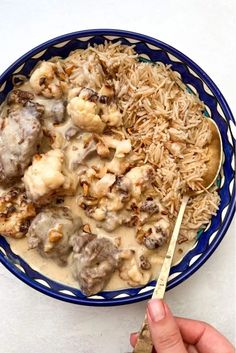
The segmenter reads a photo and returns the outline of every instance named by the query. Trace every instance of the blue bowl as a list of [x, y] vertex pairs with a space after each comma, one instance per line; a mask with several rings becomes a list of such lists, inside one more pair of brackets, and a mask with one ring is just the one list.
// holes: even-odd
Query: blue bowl
[[[201, 100], [205, 103], [207, 115], [211, 116], [216, 122], [220, 130], [223, 142], [224, 158], [219, 185], [219, 192], [221, 200], [217, 215], [212, 217], [210, 225], [200, 235], [194, 246], [184, 257], [180, 262], [171, 268], [167, 289], [171, 289], [186, 279], [199, 269], [215, 250], [223, 238], [233, 217], [235, 209], [235, 186], [234, 182], [235, 166], [235, 139], [233, 135], [233, 128], [235, 132], [235, 122], [227, 103], [218, 88], [203, 70], [189, 58], [174, 48], [158, 40], [144, 35], [126, 31], [106, 29], [95, 29], [76, 32], [60, 36], [41, 44], [24, 55], [9, 67], [0, 77], [0, 103], [2, 103], [8, 93], [13, 87], [12, 80], [14, 76], [19, 74], [28, 75], [39, 60], [47, 60], [54, 56], [66, 57], [71, 51], [79, 48], [84, 49], [89, 45], [100, 44], [107, 40], [116, 42], [120, 41], [124, 44], [133, 45], [136, 52], [140, 54], [145, 59], [171, 65], [173, 70], [179, 72], [183, 81], [191, 91], [198, 93]], [[155, 280], [140, 288], [132, 288], [113, 291], [105, 291], [88, 298], [83, 295], [79, 290], [54, 281], [31, 268], [22, 258], [13, 253], [6, 240], [0, 235], [0, 262], [17, 277], [35, 289], [54, 298], [73, 303], [94, 306], [103, 306], [127, 304], [150, 298], [155, 284]]]

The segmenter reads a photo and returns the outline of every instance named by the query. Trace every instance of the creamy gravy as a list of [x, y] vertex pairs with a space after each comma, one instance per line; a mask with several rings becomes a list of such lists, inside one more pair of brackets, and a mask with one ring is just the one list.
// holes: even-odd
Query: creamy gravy
[[[43, 258], [36, 249], [28, 249], [27, 238], [17, 239], [8, 237], [6, 238], [13, 252], [23, 258], [33, 269], [54, 280], [63, 283], [72, 287], [78, 288], [78, 283], [73, 277], [71, 269], [72, 255], [69, 256], [67, 266], [59, 266], [54, 260], [47, 258]], [[135, 255], [137, 259], [143, 252], [147, 253], [147, 249], [145, 246], [138, 244], [135, 238], [135, 229], [123, 226], [121, 226], [112, 232], [108, 232], [101, 228], [97, 227], [96, 221], [86, 215], [83, 209], [78, 206], [76, 201], [78, 194], [74, 197], [64, 197], [64, 205], [71, 210], [74, 217], [81, 217], [83, 224], [89, 224], [92, 232], [96, 234], [100, 237], [106, 237], [115, 242], [119, 241], [121, 250], [130, 249], [135, 250]], [[153, 251], [148, 251], [148, 259], [152, 266], [148, 272], [151, 273], [151, 279], [155, 279], [158, 275], [168, 246], [167, 244]], [[83, 145], [81, 140], [82, 135], [68, 145], [64, 139], [61, 140], [66, 157], [69, 165], [72, 165], [75, 156]], [[128, 287], [127, 281], [121, 280], [118, 270], [112, 275], [104, 290], [114, 290]], [[177, 244], [173, 262], [174, 264], [180, 261], [187, 252], [191, 249], [195, 242], [195, 239], [181, 244]], [[71, 125], [68, 121], [65, 123], [54, 127], [55, 132], [56, 131], [64, 137], [66, 129]], [[85, 163], [90, 166], [94, 165], [102, 167], [104, 163], [102, 160], [94, 156]], [[37, 98], [38, 103], [48, 105], [48, 100], [41, 98]], [[8, 191], [1, 187], [0, 190], [0, 195]], [[23, 89], [30, 89], [26, 84]]]
[[[83, 209], [78, 206], [78, 198], [81, 192], [81, 188], [74, 197], [64, 197], [63, 205], [69, 208], [75, 218], [80, 217], [84, 225], [89, 224], [92, 233], [95, 233], [99, 237], [107, 237], [116, 244], [122, 250], [135, 250], [134, 258], [138, 260], [141, 255], [145, 254], [151, 265], [151, 269], [141, 271], [146, 274], [149, 273], [151, 279], [155, 279], [158, 275], [166, 253], [168, 244], [163, 245], [155, 250], [148, 250], [144, 245], [140, 245], [136, 239], [136, 229], [124, 226], [120, 226], [110, 233], [97, 226], [97, 222], [92, 218], [88, 217]], [[48, 99], [43, 97], [43, 95], [36, 95], [34, 101], [40, 104], [44, 105], [45, 111], [44, 119], [42, 119], [42, 125], [45, 130], [46, 139], [50, 136], [50, 132], [55, 133], [55, 138], [50, 148], [55, 149], [60, 149], [63, 153], [65, 157], [65, 161], [64, 170], [66, 177], [69, 172], [75, 179], [84, 168], [84, 165], [78, 166], [78, 158], [85, 144], [85, 140], [89, 138], [90, 133], [85, 131], [92, 131], [99, 134], [99, 131], [87, 130], [79, 125], [78, 119], [74, 119], [74, 124], [81, 127], [81, 133], [70, 141], [66, 141], [65, 133], [69, 127], [73, 126], [71, 118], [59, 125], [54, 125], [51, 119], [49, 118], [53, 103], [55, 99]], [[13, 252], [21, 257], [35, 270], [52, 279], [73, 287], [78, 288], [78, 283], [73, 277], [71, 269], [72, 255], [69, 256], [67, 265], [63, 267], [59, 265], [52, 259], [42, 257], [36, 249], [28, 250], [27, 238], [19, 239], [7, 238]], [[188, 230], [188, 236], [192, 231], [193, 235], [192, 240], [181, 244], [177, 244], [173, 264], [178, 263], [183, 257], [194, 245], [195, 241], [196, 228]], [[128, 282], [120, 277], [118, 269], [110, 278], [104, 290], [115, 290], [130, 287]], [[115, 155], [116, 151], [116, 147], [109, 147], [113, 151], [107, 159], [98, 158], [92, 154], [86, 162], [86, 166], [89, 167], [95, 166], [101, 169], [110, 162]], [[32, 88], [28, 81], [19, 87], [22, 90], [33, 92]], [[42, 142], [40, 152], [43, 153], [47, 152], [48, 146]], [[73, 79], [69, 88], [78, 88], [77, 82], [73, 87]], [[108, 169], [113, 174], [121, 175], [126, 172], [117, 173]], [[7, 106], [2, 109], [2, 115], [5, 114]], [[0, 194], [7, 191], [0, 188]], [[162, 209], [162, 205], [158, 204], [160, 212]], [[77, 167], [73, 168], [73, 164], [77, 162]], [[124, 156], [130, 152], [123, 152]], [[104, 110], [104, 116], [106, 117], [106, 111]], [[123, 161], [126, 162], [126, 157]], [[111, 124], [110, 127], [115, 126]]]
[[[78, 288], [78, 284], [73, 277], [70, 269], [71, 257], [68, 260], [68, 264], [65, 266], [60, 266], [53, 260], [44, 258], [34, 249], [29, 250], [28, 247], [26, 238], [18, 239], [7, 238], [13, 252], [21, 257], [35, 270], [52, 279], [73, 287]], [[71, 197], [67, 197], [64, 204], [70, 208], [74, 216], [81, 217], [84, 224], [89, 223], [92, 231], [100, 236], [111, 238], [111, 237], [115, 239], [121, 237], [121, 247], [124, 248], [136, 250], [137, 254], [141, 252], [141, 246], [136, 243], [135, 236], [135, 230], [133, 229], [122, 226], [114, 231], [113, 233], [109, 233], [102, 229], [96, 227], [95, 221], [87, 217], [83, 210], [76, 205], [75, 199]], [[167, 245], [165, 245], [153, 252], [150, 251], [149, 261], [152, 263], [152, 279], [156, 278], [159, 273], [167, 249]], [[180, 261], [183, 257], [194, 245], [195, 241], [187, 242], [181, 244], [177, 244], [173, 262], [175, 264]], [[127, 283], [119, 277], [118, 271], [115, 271], [109, 282], [105, 288], [105, 290], [113, 290], [127, 288]]]

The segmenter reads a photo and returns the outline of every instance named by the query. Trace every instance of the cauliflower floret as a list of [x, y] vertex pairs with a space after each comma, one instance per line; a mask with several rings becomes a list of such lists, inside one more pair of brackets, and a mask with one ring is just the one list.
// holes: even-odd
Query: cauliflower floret
[[120, 158], [126, 157], [125, 156], [125, 154], [128, 154], [131, 150], [132, 146], [131, 148], [131, 142], [128, 138], [127, 140], [122, 140], [117, 142], [116, 148], [115, 157]]
[[115, 174], [116, 175], [123, 175], [129, 166], [129, 162], [125, 161], [124, 158], [118, 158], [115, 156], [112, 160], [112, 161], [107, 164], [107, 170], [110, 172]]
[[63, 167], [64, 157], [63, 153], [58, 149], [54, 149], [56, 150], [51, 150], [45, 154], [37, 155], [34, 157], [32, 165], [28, 168], [24, 175], [23, 179], [27, 193], [30, 199], [34, 201], [39, 201], [47, 196], [52, 194], [60, 189], [61, 193], [69, 193], [75, 188], [72, 178], [66, 176], [63, 172]]
[[152, 181], [154, 176], [154, 172], [153, 168], [149, 165], [144, 165], [144, 166], [132, 168], [126, 175], [127, 178], [129, 178], [132, 184], [132, 194], [134, 198], [139, 199], [141, 195], [143, 189], [147, 187]]
[[108, 147], [116, 150], [115, 153], [114, 158], [107, 164], [107, 168], [108, 170], [116, 175], [122, 175], [126, 171], [129, 166], [129, 162], [125, 159], [126, 154], [128, 154], [131, 150], [132, 149], [131, 142], [129, 139], [125, 140], [117, 140], [109, 136], [104, 136], [102, 140], [105, 146], [109, 146]]
[[144, 272], [140, 269], [136, 259], [134, 255], [132, 258], [126, 261], [125, 260], [123, 264], [120, 268], [119, 271], [119, 275], [121, 279], [127, 282], [129, 286], [135, 287], [139, 285], [145, 285], [149, 281], [151, 277], [151, 273], [148, 271], [144, 271]]
[[120, 126], [122, 123], [122, 116], [118, 109], [117, 108], [113, 106], [114, 107], [108, 107], [107, 109], [102, 116], [102, 120], [110, 126]]
[[51, 98], [54, 97], [58, 99], [62, 96], [62, 83], [59, 79], [56, 74], [56, 64], [49, 62], [42, 62], [40, 66], [32, 73], [29, 81], [31, 86], [36, 94], [41, 94], [47, 98]]
[[121, 158], [123, 157], [130, 152], [132, 148], [130, 139], [122, 140], [118, 140], [113, 138], [113, 137], [106, 135], [108, 136], [104, 135], [100, 140], [103, 144], [105, 146], [108, 148], [115, 149], [115, 155], [117, 158]]
[[106, 219], [106, 209], [98, 208], [96, 208], [92, 214], [92, 218], [96, 220], [97, 221], [104, 221], [102, 220]]
[[93, 132], [102, 133], [105, 127], [105, 124], [97, 113], [97, 107], [95, 103], [93, 102], [87, 101], [79, 97], [75, 97], [73, 98], [72, 98], [67, 107], [68, 114], [70, 115], [72, 120], [74, 124], [83, 130], [90, 132]]
[[115, 183], [116, 179], [115, 175], [113, 174], [107, 173], [96, 183], [95, 188], [95, 192], [97, 197], [101, 197], [106, 196], [109, 191], [111, 186]]

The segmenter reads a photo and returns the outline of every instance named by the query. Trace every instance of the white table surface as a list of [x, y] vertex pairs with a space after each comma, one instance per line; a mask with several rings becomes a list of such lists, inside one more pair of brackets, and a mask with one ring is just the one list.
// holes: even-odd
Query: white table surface
[[[26, 51], [48, 39], [61, 34], [83, 29], [96, 28], [118, 28], [141, 32], [157, 38], [177, 48], [197, 62], [210, 76], [222, 91], [232, 110], [236, 112], [235, 51], [235, 0], [229, 0], [161, 0], [128, 0], [124, 1], [100, 0], [50, 0], [31, 1], [17, 0], [0, 0], [0, 42], [1, 46], [0, 73]], [[0, 265], [0, 353], [124, 353], [130, 351], [129, 340], [129, 333], [138, 329], [143, 319], [146, 301], [126, 306], [103, 308], [83, 307], [61, 302], [40, 294], [22, 283]], [[232, 224], [219, 248], [201, 269], [185, 282], [167, 293], [166, 299], [175, 314], [207, 321], [215, 326], [231, 340], [235, 340], [235, 238], [236, 224]]]

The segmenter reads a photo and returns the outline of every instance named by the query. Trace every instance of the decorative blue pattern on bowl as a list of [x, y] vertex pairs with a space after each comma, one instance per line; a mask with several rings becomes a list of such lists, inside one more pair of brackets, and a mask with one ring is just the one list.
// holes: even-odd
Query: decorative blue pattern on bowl
[[[169, 280], [167, 289], [171, 289], [192, 275], [209, 257], [220, 243], [228, 228], [235, 212], [235, 186], [234, 182], [235, 168], [235, 138], [233, 134], [236, 128], [233, 116], [222, 94], [206, 73], [191, 60], [179, 51], [160, 41], [144, 35], [120, 30], [99, 29], [82, 31], [64, 35], [51, 40], [30, 51], [19, 59], [0, 76], [0, 104], [4, 100], [7, 94], [12, 88], [12, 77], [19, 74], [28, 75], [39, 60], [46, 60], [57, 55], [65, 57], [73, 50], [80, 48], [85, 48], [89, 45], [104, 43], [105, 40], [120, 41], [124, 44], [133, 45], [136, 52], [140, 54], [143, 59], [171, 64], [172, 68], [180, 74], [183, 81], [191, 91], [198, 93], [201, 100], [205, 103], [206, 113], [214, 119], [219, 127], [222, 137], [224, 153], [224, 161], [221, 173], [219, 189], [221, 201], [217, 215], [213, 216], [210, 225], [199, 236], [194, 246], [184, 257], [180, 262], [171, 268]], [[0, 261], [15, 275], [27, 284], [43, 293], [62, 300], [79, 304], [101, 306], [127, 304], [149, 298], [155, 285], [155, 280], [143, 287], [103, 292], [88, 298], [83, 295], [79, 290], [54, 281], [35, 271], [21, 258], [13, 253], [6, 240], [0, 235]]]

